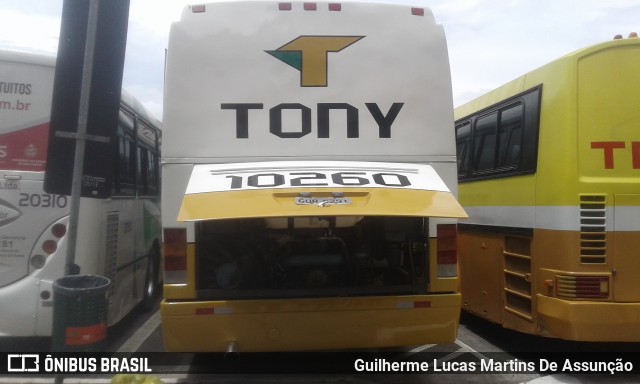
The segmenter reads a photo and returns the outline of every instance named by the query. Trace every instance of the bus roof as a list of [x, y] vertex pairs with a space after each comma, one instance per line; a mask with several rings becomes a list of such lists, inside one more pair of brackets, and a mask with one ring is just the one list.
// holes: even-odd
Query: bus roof
[[[29, 64], [56, 67], [56, 56], [53, 54], [4, 49], [0, 49], [0, 61], [21, 64]], [[123, 88], [122, 90], [121, 99], [122, 103], [129, 107], [146, 120], [156, 126], [160, 126], [161, 122], [137, 99], [128, 91]]]
[[549, 67], [566, 64], [567, 65], [575, 66], [580, 59], [611, 48], [629, 45], [636, 45], [640, 46], [640, 39], [636, 38], [629, 38], [627, 39], [616, 39], [595, 44], [573, 51], [532, 70], [527, 73], [500, 86], [470, 101], [455, 108], [454, 115], [455, 120], [458, 120], [508, 98], [526, 91], [526, 77], [534, 73]]
[[23, 63], [38, 65], [49, 66], [55, 66], [56, 59], [55, 55], [40, 53], [20, 51], [0, 49], [0, 61], [8, 62]]

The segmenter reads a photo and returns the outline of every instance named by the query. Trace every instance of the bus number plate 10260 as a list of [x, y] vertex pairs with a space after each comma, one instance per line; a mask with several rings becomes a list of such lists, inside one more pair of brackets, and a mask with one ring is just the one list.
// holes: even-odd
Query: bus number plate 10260
[[326, 174], [318, 172], [287, 172], [283, 173], [265, 173], [249, 175], [227, 175], [226, 178], [230, 180], [230, 189], [243, 189], [247, 187], [256, 188], [299, 187], [323, 187], [340, 186], [353, 187], [370, 186], [393, 187], [406, 187], [412, 185], [408, 177], [402, 174], [382, 172], [378, 173], [358, 172], [339, 172]]

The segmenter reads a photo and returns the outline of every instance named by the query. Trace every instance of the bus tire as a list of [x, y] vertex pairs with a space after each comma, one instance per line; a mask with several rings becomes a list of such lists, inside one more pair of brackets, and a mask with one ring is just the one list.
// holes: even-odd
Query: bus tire
[[148, 257], [147, 271], [146, 273], [144, 289], [144, 295], [142, 303], [143, 310], [146, 312], [154, 308], [156, 299], [158, 294], [159, 283], [158, 279], [159, 257], [157, 246], [154, 246]]

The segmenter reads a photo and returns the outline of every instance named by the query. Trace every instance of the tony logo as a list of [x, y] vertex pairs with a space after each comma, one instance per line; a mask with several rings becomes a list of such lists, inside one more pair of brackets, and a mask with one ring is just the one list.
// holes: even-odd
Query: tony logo
[[363, 38], [365, 36], [301, 36], [275, 50], [265, 51], [276, 58], [300, 71], [301, 87], [327, 87], [328, 59], [328, 52], [339, 52]]

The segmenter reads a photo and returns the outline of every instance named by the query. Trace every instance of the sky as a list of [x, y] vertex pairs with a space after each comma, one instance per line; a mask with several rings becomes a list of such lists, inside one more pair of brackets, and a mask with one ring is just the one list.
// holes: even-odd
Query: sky
[[[622, 34], [625, 38], [632, 31], [640, 32], [640, 0], [426, 0], [437, 22], [443, 25], [446, 33], [451, 67], [454, 105], [460, 105], [556, 58], [586, 46], [612, 39], [615, 34]], [[162, 119], [162, 100], [164, 57], [171, 22], [178, 20], [185, 4], [200, 3], [196, 0], [131, 0], [127, 48], [123, 85], [157, 117]], [[0, 49], [8, 49], [56, 54], [58, 40], [62, 0], [0, 0]]]

